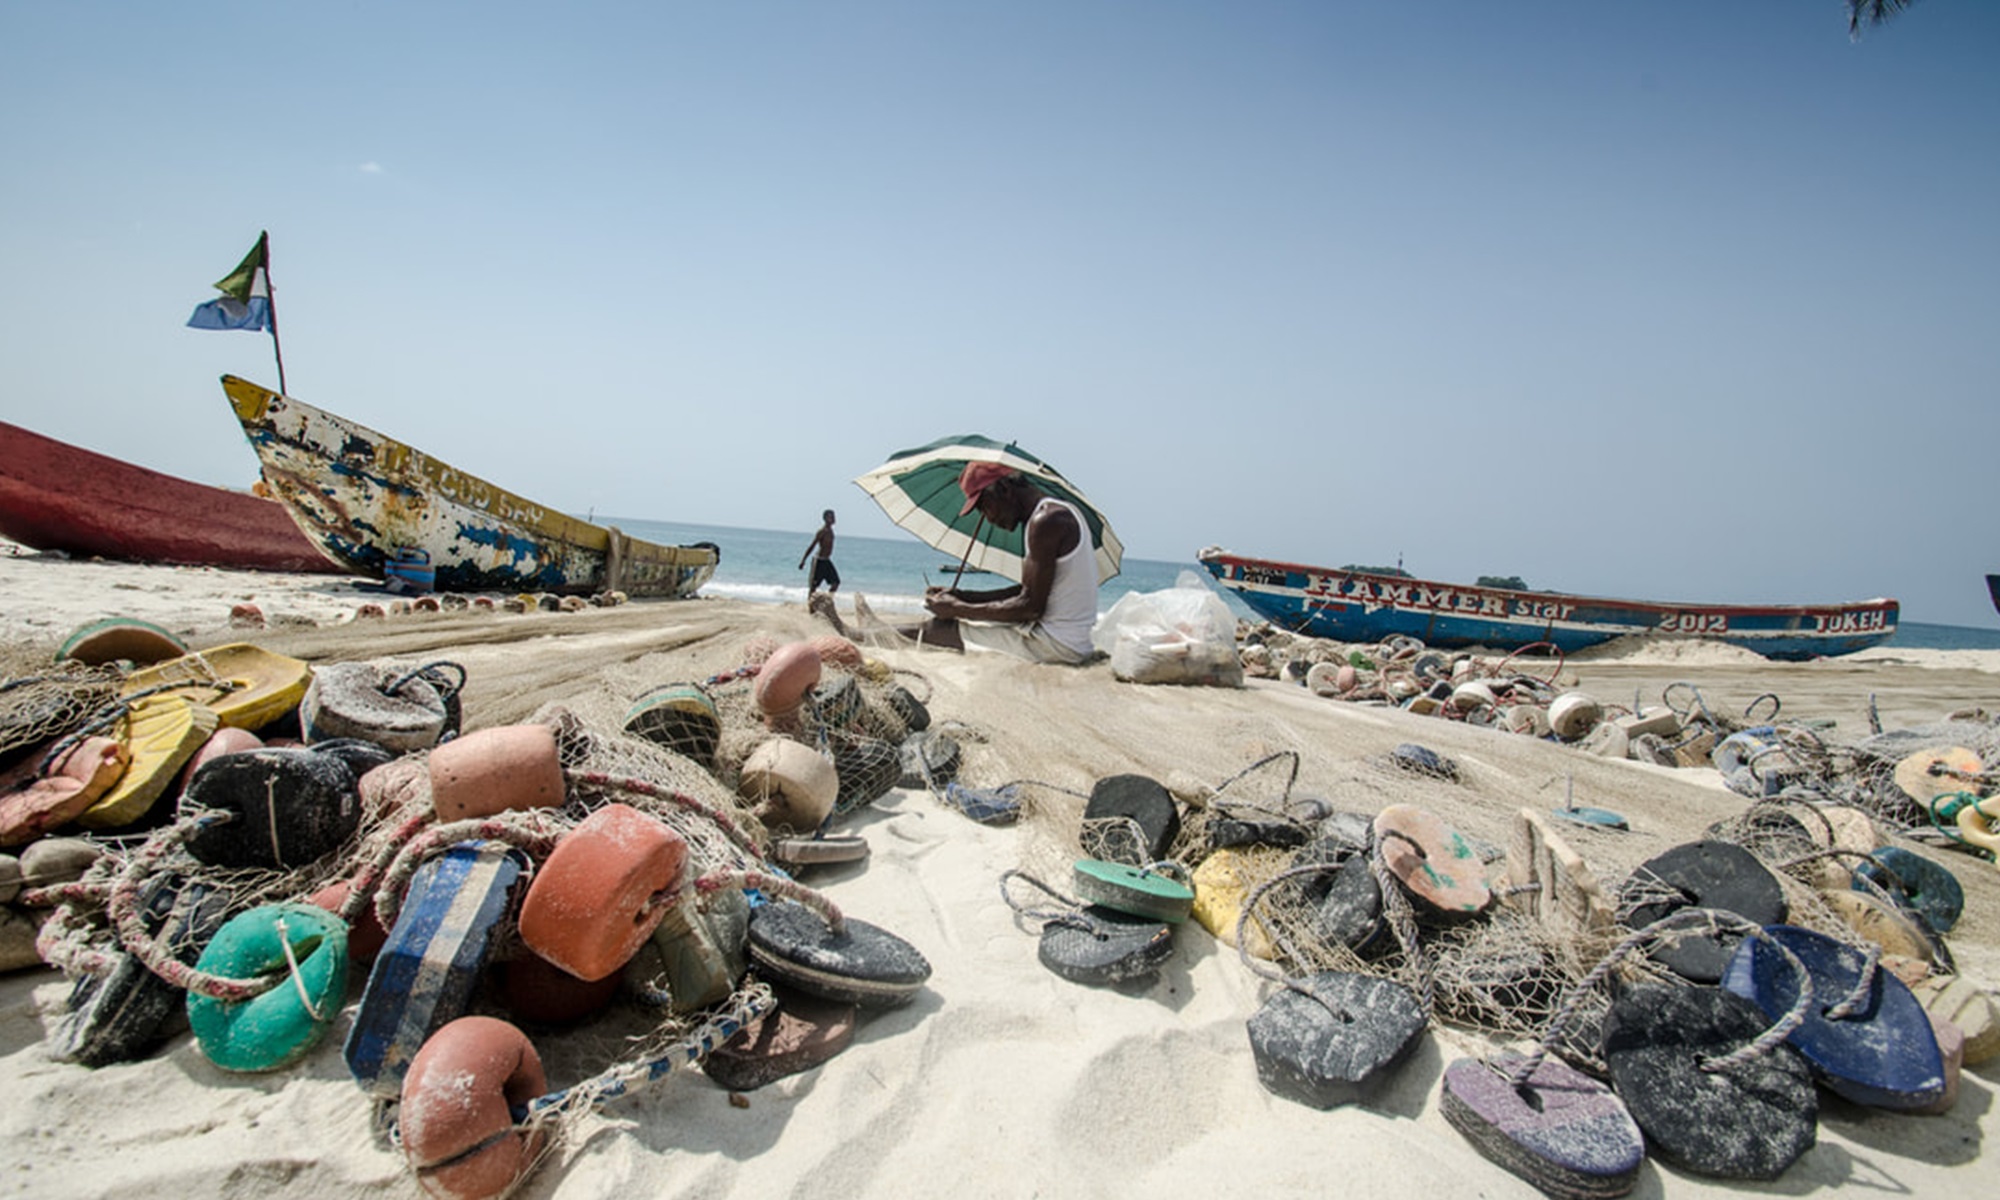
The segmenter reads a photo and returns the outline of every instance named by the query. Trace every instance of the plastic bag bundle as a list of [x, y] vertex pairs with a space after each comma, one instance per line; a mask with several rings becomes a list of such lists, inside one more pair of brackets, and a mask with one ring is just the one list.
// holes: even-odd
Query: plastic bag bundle
[[1224, 601], [1192, 571], [1182, 572], [1174, 588], [1148, 593], [1128, 593], [1097, 621], [1091, 636], [1095, 648], [1108, 654], [1115, 678], [1125, 681], [1152, 684], [1182, 684], [1241, 687], [1244, 672], [1236, 651], [1235, 620]]

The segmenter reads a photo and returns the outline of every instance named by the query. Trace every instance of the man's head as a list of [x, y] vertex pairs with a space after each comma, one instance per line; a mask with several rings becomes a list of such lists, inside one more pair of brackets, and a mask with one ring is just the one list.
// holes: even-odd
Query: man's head
[[962, 469], [957, 483], [966, 498], [959, 515], [964, 516], [978, 508], [990, 518], [994, 515], [989, 509], [982, 507], [981, 500], [990, 493], [996, 498], [1010, 491], [1019, 479], [1019, 473], [1015, 468], [999, 463], [979, 461], [969, 463]]
[[835, 521], [835, 514], [834, 510], [828, 509], [823, 512], [823, 522], [831, 526]]

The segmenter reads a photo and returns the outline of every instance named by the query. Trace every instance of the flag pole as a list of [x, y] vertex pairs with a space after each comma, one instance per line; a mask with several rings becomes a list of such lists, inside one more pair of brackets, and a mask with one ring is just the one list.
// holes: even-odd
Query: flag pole
[[286, 383], [279, 332], [277, 310], [275, 300], [275, 285], [270, 266], [270, 252], [268, 246], [268, 235], [266, 234], [264, 261], [266, 291], [270, 320], [270, 328], [274, 348], [280, 395], [289, 395]]

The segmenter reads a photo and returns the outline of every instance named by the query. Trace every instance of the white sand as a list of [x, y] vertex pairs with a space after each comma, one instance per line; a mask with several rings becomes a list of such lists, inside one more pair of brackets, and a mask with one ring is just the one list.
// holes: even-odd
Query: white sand
[[[1016, 1196], [1419, 1195], [1439, 1200], [1539, 1195], [1483, 1158], [1438, 1115], [1441, 1069], [1483, 1043], [1453, 1029], [1434, 1030], [1371, 1105], [1323, 1112], [1272, 1096], [1258, 1084], [1243, 1025], [1271, 989], [1198, 926], [1185, 926], [1159, 983], [1136, 995], [1069, 985], [1038, 965], [1034, 933], [1002, 902], [996, 881], [1008, 867], [1032, 868], [1060, 886], [1074, 806], [1056, 789], [1034, 789], [1031, 819], [1009, 830], [979, 827], [920, 792], [895, 792], [851, 823], [873, 851], [866, 865], [804, 875], [852, 914], [902, 935], [928, 956], [935, 974], [910, 1007], [866, 1014], [854, 1046], [825, 1066], [751, 1093], [743, 1109], [698, 1073], [671, 1078], [607, 1107], [584, 1139], [544, 1165], [519, 1193], [528, 1196]], [[1362, 812], [1412, 796], [1470, 833], [1503, 844], [1514, 811], [1557, 805], [1573, 777], [1577, 802], [1616, 808], [1633, 821], [1631, 834], [1579, 831], [1572, 840], [1607, 878], [1743, 807], [1710, 770], [1673, 771], [1588, 757], [1571, 749], [1395, 711], [1342, 705], [1269, 680], [1238, 690], [1135, 687], [1115, 682], [1106, 667], [1069, 670], [933, 652], [875, 651], [930, 687], [932, 713], [983, 734], [966, 763], [971, 783], [1031, 779], [1082, 792], [1097, 778], [1128, 771], [1219, 783], [1272, 750], [1297, 750], [1302, 761], [1298, 790]], [[352, 1007], [305, 1065], [269, 1076], [232, 1075], [209, 1065], [186, 1034], [147, 1061], [92, 1070], [49, 1061], [41, 1045], [69, 989], [53, 971], [29, 971], [0, 979], [0, 1195], [341, 1197], [419, 1194], [400, 1157], [370, 1137], [370, 1109], [339, 1058]], [[546, 699], [605, 713], [648, 684], [698, 678], [724, 667], [749, 635], [799, 637], [820, 631], [800, 609], [704, 600], [571, 614], [402, 615], [380, 622], [333, 624], [369, 597], [334, 580], [0, 556], [0, 644], [54, 640], [95, 616], [134, 615], [172, 628], [200, 646], [247, 639], [308, 659], [451, 657], [468, 668], [468, 727], [516, 722]], [[2000, 656], [1881, 651], [1837, 662], [1776, 667], [1722, 648], [1571, 664], [1584, 686], [1608, 701], [1655, 703], [1664, 684], [1693, 679], [1717, 707], [1779, 692], [1789, 715], [1830, 717], [1855, 732], [1873, 692], [1886, 725], [1925, 723], [1972, 702], [2000, 711]], [[1993, 1187], [1983, 1138], [2000, 1130], [1993, 1064], [1965, 1076], [1956, 1108], [1942, 1117], [1895, 1116], [1823, 1098], [1818, 1145], [1768, 1190], [1789, 1194], [1987, 1196]], [[2000, 978], [2000, 869], [1949, 856], [1968, 893], [1967, 916], [1950, 940], [1964, 972], [1987, 985]], [[1465, 782], [1419, 786], [1381, 765], [1386, 750], [1413, 739], [1458, 759]], [[1651, 1161], [1642, 1169], [1637, 1196], [1692, 1197], [1745, 1191]], [[249, 600], [268, 614], [324, 621], [254, 633], [227, 628], [229, 605]], [[550, 1048], [551, 1064], [588, 1071], [581, 1039]]]

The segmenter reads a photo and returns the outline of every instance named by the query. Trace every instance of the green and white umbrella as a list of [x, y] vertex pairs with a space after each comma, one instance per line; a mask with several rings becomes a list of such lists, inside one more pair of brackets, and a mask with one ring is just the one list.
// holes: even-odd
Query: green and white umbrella
[[959, 474], [969, 462], [998, 462], [1013, 467], [1048, 494], [1077, 506], [1094, 547], [1099, 584], [1120, 573], [1123, 546], [1099, 510], [1056, 470], [1018, 446], [977, 435], [964, 435], [897, 452], [883, 465], [855, 479], [894, 522], [941, 552], [961, 559], [970, 567], [992, 572], [1017, 583], [1021, 581], [1026, 523], [1011, 531], [998, 528], [976, 511], [959, 516], [965, 497], [958, 485]]

